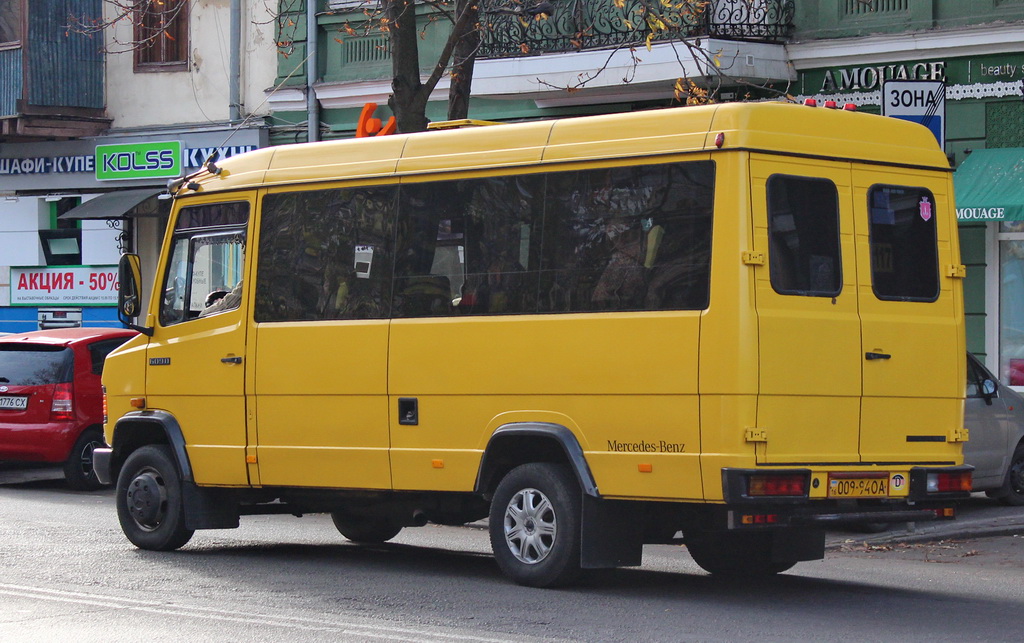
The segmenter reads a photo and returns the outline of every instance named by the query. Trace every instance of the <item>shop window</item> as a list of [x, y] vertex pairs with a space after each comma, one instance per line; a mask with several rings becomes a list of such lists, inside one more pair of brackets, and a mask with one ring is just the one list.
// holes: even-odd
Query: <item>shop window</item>
[[1013, 386], [1024, 387], [1024, 222], [1011, 221], [1000, 223], [998, 237], [999, 271], [999, 371], [1001, 380]]
[[39, 236], [47, 266], [54, 266], [81, 265], [81, 229], [58, 229], [56, 230], [39, 230]]
[[835, 184], [826, 179], [779, 175], [773, 175], [767, 182], [769, 241], [769, 273], [773, 289], [780, 294], [827, 297], [834, 297], [840, 294], [842, 282], [840, 246], [838, 194]]
[[0, 0], [0, 47], [16, 46], [20, 44], [22, 38], [23, 20], [23, 0]]
[[189, 36], [188, 25], [188, 0], [151, 0], [141, 3], [136, 10], [135, 29], [135, 71], [181, 71], [187, 69]]

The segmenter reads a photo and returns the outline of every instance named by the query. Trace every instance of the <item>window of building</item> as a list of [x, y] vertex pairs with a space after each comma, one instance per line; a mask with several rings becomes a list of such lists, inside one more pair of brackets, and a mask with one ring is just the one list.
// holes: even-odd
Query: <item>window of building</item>
[[135, 30], [135, 71], [179, 71], [187, 69], [189, 39], [188, 22], [188, 0], [146, 0], [136, 9]]
[[830, 297], [839, 295], [842, 283], [840, 246], [838, 193], [835, 185], [826, 179], [779, 175], [774, 175], [767, 181], [770, 280], [774, 290], [781, 294]]
[[23, 0], [0, 0], [0, 47], [20, 44], [22, 38], [23, 20]]
[[998, 332], [999, 354], [999, 372], [1001, 380], [1015, 387], [1024, 387], [1024, 295], [1024, 222], [1016, 221], [1000, 222], [997, 237], [998, 243], [999, 293], [999, 321]]

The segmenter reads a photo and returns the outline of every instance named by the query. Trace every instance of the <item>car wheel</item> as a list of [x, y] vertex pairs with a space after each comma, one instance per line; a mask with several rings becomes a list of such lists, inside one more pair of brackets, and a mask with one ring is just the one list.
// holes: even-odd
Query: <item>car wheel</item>
[[139, 548], [160, 551], [170, 551], [181, 547], [189, 541], [195, 531], [186, 528], [181, 483], [176, 464], [168, 447], [161, 445], [151, 445], [140, 448], [129, 456], [121, 470], [116, 486], [115, 501], [120, 524], [127, 538]]
[[999, 492], [998, 498], [1000, 502], [1013, 506], [1024, 506], [1024, 444], [1019, 444], [1016, 448], [1012, 456], [1003, 487]]
[[793, 567], [797, 562], [773, 561], [772, 556], [773, 533], [699, 532], [691, 534], [684, 534], [684, 540], [687, 548], [695, 562], [704, 570], [714, 575], [737, 577], [765, 576], [781, 573]]
[[344, 512], [332, 512], [331, 516], [337, 530], [347, 539], [355, 543], [370, 544], [378, 544], [391, 540], [402, 530], [402, 526], [398, 524], [392, 519], [385, 517], [356, 517]]
[[96, 429], [86, 429], [76, 441], [67, 460], [64, 465], [64, 472], [67, 483], [71, 489], [85, 491], [95, 490], [103, 487], [96, 477], [93, 465], [93, 453], [96, 448], [104, 445], [102, 433]]
[[871, 534], [885, 532], [891, 528], [891, 523], [881, 522], [868, 522], [855, 524], [850, 527], [851, 532]]
[[535, 587], [550, 587], [568, 584], [581, 574], [580, 555], [581, 492], [573, 474], [566, 466], [546, 463], [532, 463], [519, 466], [506, 475], [497, 488], [492, 500], [489, 521], [490, 541], [495, 558], [502, 571], [518, 584]]

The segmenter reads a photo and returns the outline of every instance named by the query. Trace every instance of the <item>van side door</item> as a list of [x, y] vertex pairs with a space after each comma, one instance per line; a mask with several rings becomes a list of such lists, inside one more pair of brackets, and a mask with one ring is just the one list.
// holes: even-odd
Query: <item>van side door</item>
[[396, 185], [322, 189], [275, 188], [262, 196], [257, 235], [254, 315], [256, 453], [260, 485], [386, 489], [392, 486], [389, 453], [387, 390], [389, 322]]

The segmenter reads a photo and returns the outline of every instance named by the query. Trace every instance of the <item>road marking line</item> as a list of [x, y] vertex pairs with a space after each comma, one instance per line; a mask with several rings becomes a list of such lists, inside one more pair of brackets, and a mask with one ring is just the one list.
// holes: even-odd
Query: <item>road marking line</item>
[[355, 635], [397, 641], [469, 641], [487, 643], [505, 643], [506, 638], [483, 638], [479, 636], [408, 629], [390, 626], [310, 619], [301, 617], [256, 615], [245, 612], [188, 606], [103, 595], [7, 584], [0, 583], [0, 594], [25, 598], [94, 606], [115, 609], [130, 610], [164, 615], [197, 617], [220, 621], [271, 626]]

